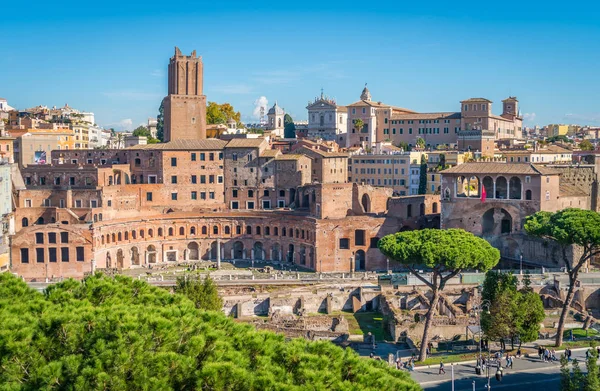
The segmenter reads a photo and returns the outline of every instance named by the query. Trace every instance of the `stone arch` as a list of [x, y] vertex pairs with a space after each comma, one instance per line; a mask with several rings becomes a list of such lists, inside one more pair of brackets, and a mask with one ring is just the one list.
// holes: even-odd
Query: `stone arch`
[[168, 230], [168, 236], [173, 236], [174, 234], [174, 230], [171, 226]]
[[532, 192], [529, 188], [527, 191], [526, 189], [525, 195], [525, 199], [528, 200], [532, 200]]
[[243, 259], [244, 246], [242, 242], [241, 241], [237, 241], [233, 243], [233, 259]]
[[190, 235], [195, 235], [196, 233], [196, 228], [195, 226], [191, 226], [190, 229]]
[[23, 219], [22, 217], [22, 227], [27, 227], [29, 226], [29, 222], [28, 218], [24, 217]]
[[217, 241], [212, 241], [210, 247], [209, 259], [212, 260], [216, 260], [217, 258]]
[[507, 199], [508, 197], [508, 183], [505, 177], [501, 176], [500, 176], [496, 178], [496, 193], [494, 198], [501, 199]]
[[482, 236], [488, 236], [497, 235], [511, 233], [513, 220], [509, 212], [502, 208], [491, 208], [484, 213], [482, 217]]
[[468, 197], [471, 197], [476, 198], [480, 197], [480, 181], [478, 177], [476, 176], [472, 176], [468, 178], [467, 189], [467, 193]]
[[510, 178], [509, 183], [509, 195], [510, 199], [522, 199], [522, 184], [521, 179], [515, 176], [514, 176]]
[[485, 176], [482, 181], [482, 186], [485, 190], [486, 196], [486, 198], [493, 198], [495, 197], [494, 190], [494, 183], [493, 179], [489, 176]]
[[188, 259], [191, 260], [199, 260], [199, 247], [198, 243], [194, 242], [190, 242], [187, 246], [188, 255]]
[[303, 245], [301, 245], [299, 251], [299, 263], [302, 265], [306, 265], [306, 247]]
[[117, 251], [117, 268], [119, 269], [123, 269], [124, 267], [124, 256], [122, 248]]
[[371, 203], [369, 195], [365, 193], [362, 197], [361, 199], [361, 203], [363, 210], [364, 213], [370, 213], [371, 209]]
[[366, 269], [366, 255], [364, 251], [362, 250], [357, 250], [355, 254], [355, 271], [365, 271]]
[[149, 237], [151, 237], [152, 239], [153, 235], [153, 229], [150, 228], [148, 231], [148, 233]]
[[281, 261], [281, 248], [279, 244], [277, 243], [276, 243], [272, 245], [271, 250], [271, 260], [274, 261]]
[[131, 233], [132, 240], [138, 239], [137, 238], [137, 232], [136, 230], [132, 230]]
[[140, 265], [139, 252], [138, 248], [135, 246], [131, 248], [131, 264], [137, 266], [139, 266]]
[[149, 245], [146, 250], [146, 263], [148, 263], [152, 264], [157, 262], [157, 254], [156, 249], [154, 245]]
[[262, 242], [255, 242], [253, 248], [253, 258], [257, 260], [264, 260], [263, 251], [263, 246]]
[[460, 176], [456, 178], [455, 189], [455, 193], [457, 197], [467, 197], [466, 185], [467, 181], [466, 177], [462, 176]]
[[140, 238], [144, 238], [145, 237], [145, 233], [144, 229], [141, 229], [140, 232]]

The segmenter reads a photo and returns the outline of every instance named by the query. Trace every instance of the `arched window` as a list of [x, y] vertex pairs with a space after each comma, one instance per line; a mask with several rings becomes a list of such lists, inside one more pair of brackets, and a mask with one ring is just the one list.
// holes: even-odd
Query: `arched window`
[[252, 228], [249, 224], [247, 227], [246, 225], [246, 233], [247, 235], [251, 235], [252, 233]]
[[295, 237], [298, 238], [299, 238], [299, 229], [296, 229], [295, 232]]
[[201, 234], [203, 235], [207, 235], [207, 228], [206, 226], [202, 226], [201, 230]]
[[274, 236], [278, 236], [279, 235], [278, 231], [278, 227], [274, 227]]
[[239, 225], [237, 225], [236, 228], [236, 233], [237, 235], [241, 235], [242, 231], [242, 227]]
[[532, 192], [531, 190], [527, 190], [525, 196], [526, 196], [526, 200], [532, 200]]
[[110, 236], [108, 233], [106, 236], [106, 242], [107, 244], [110, 243]]
[[134, 230], [132, 230], [131, 235], [132, 235], [132, 239], [135, 239], [133, 240], [137, 239], [137, 232]]
[[434, 214], [438, 213], [438, 206], [437, 202], [434, 202], [432, 206], [432, 211]]
[[180, 227], [179, 230], [179, 235], [181, 236], [185, 235], [185, 231], [184, 227]]
[[145, 232], [142, 228], [142, 230], [140, 230], [140, 238], [144, 238], [145, 234]]
[[258, 226], [256, 228], [256, 235], [261, 235], [261, 228], [262, 227]]
[[268, 227], [265, 227], [265, 235], [268, 235], [266, 236], [270, 235], [270, 227], [266, 226]]
[[496, 179], [496, 191], [495, 198], [500, 199], [507, 199], [508, 197], [507, 190], [508, 190], [507, 186], [508, 186], [506, 178], [502, 176], [501, 176]]
[[113, 233], [111, 238], [113, 243], [116, 242], [116, 237], [115, 233]]
[[122, 235], [120, 231], [117, 235], [117, 241], [121, 241], [122, 239]]
[[26, 217], [22, 218], [22, 227], [28, 227], [29, 223], [28, 218], [24, 218]]
[[193, 226], [191, 227], [190, 228], [190, 235], [194, 235], [196, 234], [196, 230], [194, 226]]
[[216, 226], [213, 226], [213, 234], [218, 235], [219, 231], [218, 226], [214, 225]]
[[173, 236], [174, 234], [174, 230], [171, 226], [168, 230], [168, 236]]
[[282, 236], [285, 237], [286, 235], [286, 229], [284, 226], [282, 229]]
[[158, 228], [158, 236], [161, 237], [163, 236], [163, 230], [162, 228]]
[[224, 229], [225, 234], [229, 235], [230, 233], [230, 228], [229, 226], [225, 226]]
[[43, 217], [39, 217], [36, 223], [37, 224], [44, 224], [44, 219]]
[[511, 177], [509, 183], [509, 193], [510, 191], [509, 198], [512, 199], [521, 199], [522, 197], [522, 186], [521, 179], [517, 177]]

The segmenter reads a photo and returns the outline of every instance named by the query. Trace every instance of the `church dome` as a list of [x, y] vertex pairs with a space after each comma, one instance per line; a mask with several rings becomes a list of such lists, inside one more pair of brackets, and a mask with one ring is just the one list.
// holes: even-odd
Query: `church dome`
[[365, 86], [361, 94], [360, 99], [364, 101], [371, 101], [371, 95], [369, 89], [368, 90], [366, 83]]

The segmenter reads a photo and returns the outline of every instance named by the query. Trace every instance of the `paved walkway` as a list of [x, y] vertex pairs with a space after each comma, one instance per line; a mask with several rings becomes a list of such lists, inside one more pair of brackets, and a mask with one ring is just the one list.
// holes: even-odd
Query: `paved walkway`
[[[522, 358], [514, 360], [513, 368], [504, 369], [504, 374], [502, 382], [497, 382], [494, 377], [496, 371], [495, 367], [490, 373], [491, 381], [491, 388], [495, 388], [504, 387], [510, 385], [525, 389], [527, 384], [531, 384], [543, 382], [554, 382], [560, 380], [560, 364], [558, 361], [546, 363], [537, 358], [537, 357]], [[473, 381], [475, 381], [476, 389], [480, 389], [486, 385], [487, 381], [486, 375], [475, 375], [475, 363], [454, 365], [445, 364], [446, 374], [438, 374], [439, 370], [439, 365], [434, 365], [411, 372], [411, 377], [417, 381], [424, 389], [437, 389], [441, 390], [450, 389], [452, 367], [454, 367], [455, 387], [456, 391], [463, 389], [473, 389]], [[578, 359], [581, 363], [580, 367], [585, 371], [585, 353], [586, 349], [573, 350], [572, 357]], [[543, 389], [549, 389], [545, 385]], [[507, 362], [503, 360], [504, 366]]]

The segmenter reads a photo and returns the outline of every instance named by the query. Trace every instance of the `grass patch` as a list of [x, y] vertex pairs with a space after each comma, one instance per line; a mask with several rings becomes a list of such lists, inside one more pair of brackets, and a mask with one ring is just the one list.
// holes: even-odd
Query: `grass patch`
[[462, 353], [452, 354], [434, 355], [429, 357], [423, 361], [419, 361], [414, 364], [417, 366], [438, 365], [442, 359], [444, 363], [449, 363], [465, 361], [476, 360], [478, 353], [476, 353]]
[[588, 329], [586, 334], [586, 330], [580, 328], [576, 328], [578, 329], [566, 330], [563, 333], [563, 338], [567, 339], [570, 338], [572, 332], [574, 337], [577, 339], [590, 337], [594, 337], [598, 336], [598, 331], [594, 329]]

